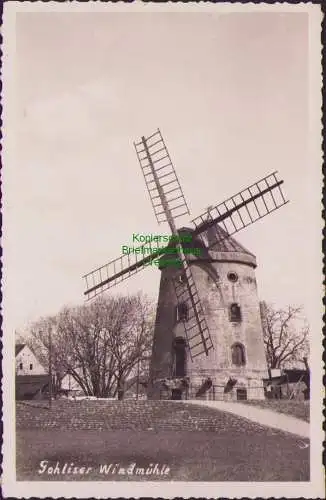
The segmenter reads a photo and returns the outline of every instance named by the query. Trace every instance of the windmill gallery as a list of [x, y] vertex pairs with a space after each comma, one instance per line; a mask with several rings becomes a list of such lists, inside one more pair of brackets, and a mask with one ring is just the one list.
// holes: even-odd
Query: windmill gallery
[[[193, 396], [202, 396], [214, 387], [216, 399], [264, 399], [263, 378], [267, 377], [260, 306], [255, 275], [256, 257], [231, 236], [235, 233], [276, 210], [287, 203], [281, 188], [283, 181], [278, 179], [276, 171], [268, 175], [192, 220], [187, 227], [177, 228], [176, 219], [190, 212], [161, 132], [157, 130], [153, 135], [143, 138], [134, 145], [158, 225], [167, 221], [171, 231], [171, 236], [138, 235], [134, 242], [145, 244], [132, 251], [126, 245], [121, 256], [85, 275], [86, 289], [85, 294], [88, 300], [129, 278], [155, 261], [161, 273], [147, 394], [148, 399], [180, 399], [188, 396], [192, 386], [197, 388]], [[163, 248], [158, 245], [163, 242], [168, 244]], [[177, 258], [179, 265], [172, 265]]]

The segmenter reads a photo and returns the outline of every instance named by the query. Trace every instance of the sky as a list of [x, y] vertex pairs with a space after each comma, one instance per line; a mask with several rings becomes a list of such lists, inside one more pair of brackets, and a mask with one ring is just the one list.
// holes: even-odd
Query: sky
[[[4, 246], [6, 310], [9, 328], [20, 330], [41, 316], [58, 312], [63, 306], [84, 303], [82, 275], [120, 255], [122, 246], [131, 244], [133, 232], [169, 234], [169, 228], [156, 222], [133, 145], [143, 135], [150, 135], [159, 127], [165, 140], [190, 209], [192, 218], [275, 170], [284, 181], [284, 193], [291, 203], [239, 233], [236, 238], [257, 257], [257, 279], [260, 299], [282, 307], [289, 304], [302, 305], [309, 321], [313, 322], [317, 310], [321, 284], [321, 205], [320, 165], [310, 159], [310, 130], [308, 14], [295, 12], [195, 13], [180, 12], [30, 13], [17, 13], [15, 67], [12, 107], [15, 118], [15, 150], [4, 176]], [[132, 293], [142, 290], [156, 300], [160, 275], [157, 269], [150, 267], [113, 289], [113, 293]], [[178, 219], [179, 227], [187, 224], [189, 217]]]

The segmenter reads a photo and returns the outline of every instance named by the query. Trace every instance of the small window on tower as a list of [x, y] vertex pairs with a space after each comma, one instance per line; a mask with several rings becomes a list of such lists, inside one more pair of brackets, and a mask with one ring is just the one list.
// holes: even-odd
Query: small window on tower
[[20, 363], [19, 365], [19, 369], [22, 370], [23, 368], [23, 363]]
[[238, 275], [234, 272], [229, 272], [227, 276], [229, 280], [230, 281], [234, 283], [238, 281]]
[[31, 371], [33, 368], [33, 364], [29, 364], [31, 365], [29, 367]]
[[245, 351], [244, 346], [240, 343], [234, 343], [231, 348], [232, 360], [232, 364], [238, 366], [242, 366], [246, 364], [245, 355]]
[[237, 303], [233, 303], [230, 307], [230, 321], [233, 322], [241, 322], [241, 311], [240, 307]]
[[178, 304], [176, 308], [176, 318], [177, 322], [183, 322], [188, 320], [188, 307], [186, 303], [184, 302], [182, 302]]

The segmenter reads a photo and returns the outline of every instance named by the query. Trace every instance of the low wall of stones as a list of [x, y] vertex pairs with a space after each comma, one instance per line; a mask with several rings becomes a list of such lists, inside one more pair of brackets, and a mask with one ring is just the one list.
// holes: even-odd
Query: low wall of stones
[[206, 408], [198, 405], [171, 401], [69, 401], [53, 401], [52, 409], [46, 408], [46, 402], [16, 402], [16, 426], [18, 431], [22, 429], [55, 430], [94, 430], [98, 431], [113, 430], [141, 430], [164, 431], [174, 430], [187, 431], [211, 431], [223, 433], [227, 430], [250, 432], [256, 433], [260, 426], [249, 422], [244, 428], [242, 419], [233, 415], [210, 408]]

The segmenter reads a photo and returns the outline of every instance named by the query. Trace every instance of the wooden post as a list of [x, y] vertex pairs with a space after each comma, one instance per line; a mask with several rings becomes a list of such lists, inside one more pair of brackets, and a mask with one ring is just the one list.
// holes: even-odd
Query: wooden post
[[287, 396], [289, 400], [290, 398], [290, 391], [289, 380], [288, 373], [286, 373], [286, 377], [287, 389]]
[[297, 387], [302, 380], [303, 379], [303, 375], [301, 375], [300, 379], [296, 382], [294, 386], [291, 394], [289, 399], [291, 400], [295, 393], [295, 391]]

